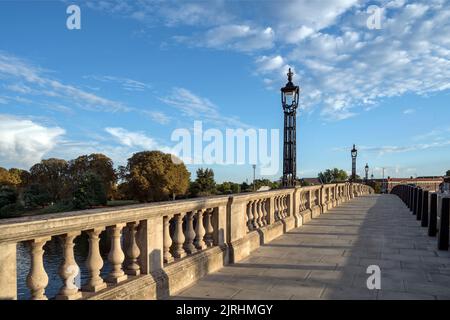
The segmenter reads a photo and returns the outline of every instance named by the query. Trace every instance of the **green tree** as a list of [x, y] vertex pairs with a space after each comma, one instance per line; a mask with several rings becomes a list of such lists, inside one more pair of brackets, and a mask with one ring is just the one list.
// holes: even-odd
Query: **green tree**
[[190, 192], [192, 196], [207, 196], [212, 195], [216, 193], [216, 183], [214, 179], [214, 173], [212, 169], [207, 169], [199, 168], [196, 172], [197, 177], [195, 181], [191, 183], [190, 188]]
[[188, 188], [190, 175], [184, 164], [175, 164], [170, 154], [165, 154], [159, 151], [145, 151], [134, 154], [128, 161], [126, 169], [123, 174], [123, 178], [127, 184], [127, 190], [132, 198], [142, 202], [149, 201], [156, 201], [167, 200], [172, 197], [173, 198], [177, 196], [186, 194]]
[[43, 207], [47, 205], [51, 202], [51, 198], [47, 190], [44, 188], [39, 184], [31, 184], [25, 188], [23, 195], [23, 199], [26, 207], [28, 208], [32, 208]]
[[17, 194], [16, 190], [13, 187], [5, 185], [4, 186], [0, 186], [0, 208], [4, 207], [5, 206], [15, 204], [17, 200]]
[[[278, 189], [280, 186], [278, 182], [274, 182], [268, 179], [256, 179], [255, 182], [250, 185], [251, 192], [252, 191], [255, 189], [255, 190], [259, 190], [261, 187], [266, 186], [271, 188], [269, 189]], [[252, 186], [255, 185], [255, 188]]]
[[85, 175], [89, 172], [96, 175], [101, 181], [105, 190], [106, 190], [108, 197], [112, 197], [115, 184], [117, 180], [117, 175], [113, 167], [113, 161], [108, 157], [102, 154], [93, 153], [89, 155], [83, 155], [73, 160], [69, 161], [68, 168], [71, 180], [74, 185], [75, 186], [85, 179]]
[[346, 172], [346, 171], [336, 168], [332, 169], [328, 169], [323, 172], [320, 172], [318, 175], [319, 180], [321, 180], [323, 184], [332, 183], [343, 182], [348, 180], [348, 176]]
[[51, 197], [51, 201], [55, 202], [69, 197], [71, 184], [69, 179], [68, 168], [68, 164], [65, 160], [52, 158], [51, 159], [43, 160], [39, 163], [32, 166], [30, 170], [30, 182], [36, 184], [40, 184], [43, 188]]
[[446, 173], [446, 176], [450, 176], [450, 171], [449, 169]]
[[84, 209], [89, 208], [95, 206], [103, 206], [107, 204], [107, 195], [103, 179], [102, 179], [92, 172], [88, 172], [80, 178], [73, 193], [73, 198], [72, 202], [75, 209]]
[[223, 182], [222, 184], [218, 184], [217, 187], [217, 191], [222, 194], [235, 194], [240, 193], [240, 185], [236, 183], [230, 182]]

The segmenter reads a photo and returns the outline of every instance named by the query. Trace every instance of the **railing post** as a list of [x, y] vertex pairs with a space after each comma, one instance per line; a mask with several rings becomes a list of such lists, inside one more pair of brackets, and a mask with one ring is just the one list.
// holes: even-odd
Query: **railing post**
[[438, 249], [441, 250], [448, 250], [449, 248], [449, 225], [450, 203], [450, 198], [442, 198], [440, 222], [439, 226], [438, 237]]
[[437, 211], [438, 199], [438, 195], [437, 193], [433, 193], [431, 194], [430, 207], [429, 219], [428, 230], [428, 235], [433, 237], [436, 236], [437, 228]]
[[422, 217], [423, 203], [423, 189], [419, 189], [418, 194], [418, 200], [417, 209], [416, 220], [420, 221]]
[[16, 259], [17, 243], [2, 243], [0, 246], [0, 300], [17, 300], [17, 263]]
[[417, 204], [418, 192], [418, 188], [416, 187], [414, 187], [413, 192], [413, 207], [412, 214], [415, 215], [417, 214]]
[[275, 201], [273, 196], [272, 195], [269, 199], [268, 197], [269, 202], [268, 215], [268, 224], [270, 225], [274, 223], [275, 221]]
[[140, 222], [139, 239], [140, 256], [139, 257], [141, 274], [148, 274], [162, 269], [163, 265], [164, 241], [164, 228], [163, 217], [154, 217]]
[[423, 203], [422, 210], [421, 225], [422, 227], [426, 227], [428, 226], [429, 208], [429, 191], [424, 191], [423, 194]]

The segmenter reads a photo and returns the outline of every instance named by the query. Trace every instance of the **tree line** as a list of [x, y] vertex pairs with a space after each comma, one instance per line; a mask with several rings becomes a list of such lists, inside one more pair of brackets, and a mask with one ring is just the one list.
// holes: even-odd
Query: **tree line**
[[183, 163], [178, 164], [173, 162], [171, 155], [158, 151], [142, 151], [134, 154], [127, 162], [127, 166], [120, 166], [115, 170], [112, 160], [104, 154], [96, 153], [81, 156], [69, 161], [53, 158], [43, 160], [31, 167], [29, 171], [15, 168], [7, 169], [0, 167], [0, 217], [8, 217], [26, 214], [59, 212], [105, 206], [111, 203], [129, 200], [144, 202], [171, 200], [183, 198], [236, 193], [258, 190], [261, 186], [266, 185], [272, 188], [278, 188], [279, 184], [266, 179], [254, 181], [256, 185], [245, 183], [224, 182], [218, 185], [215, 181], [213, 169], [201, 168], [196, 171], [197, 176], [195, 180], [191, 182], [191, 174]]

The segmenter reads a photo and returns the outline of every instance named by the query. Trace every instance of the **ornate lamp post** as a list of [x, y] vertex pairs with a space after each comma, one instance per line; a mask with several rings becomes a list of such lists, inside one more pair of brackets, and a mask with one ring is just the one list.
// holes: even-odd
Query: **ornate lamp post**
[[367, 163], [366, 162], [365, 171], [365, 176], [366, 184], [368, 181], [368, 177], [369, 167]]
[[351, 151], [352, 163], [352, 176], [351, 178], [352, 182], [355, 182], [356, 178], [356, 166], [357, 150], [354, 143], [353, 148]]
[[298, 105], [300, 91], [299, 87], [294, 85], [292, 81], [293, 73], [289, 67], [288, 78], [288, 83], [281, 90], [281, 98], [284, 115], [284, 137], [283, 160], [283, 177], [282, 181], [283, 187], [291, 187], [295, 186], [296, 180], [296, 112]]

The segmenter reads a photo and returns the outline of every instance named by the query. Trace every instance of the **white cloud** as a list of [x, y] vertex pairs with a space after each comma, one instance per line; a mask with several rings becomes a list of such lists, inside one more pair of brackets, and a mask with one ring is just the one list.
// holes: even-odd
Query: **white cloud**
[[0, 78], [12, 83], [5, 85], [5, 89], [23, 94], [42, 95], [55, 98], [63, 99], [71, 102], [82, 108], [90, 110], [115, 112], [120, 111], [131, 111], [126, 105], [120, 102], [111, 100], [80, 89], [72, 85], [65, 84], [46, 75], [44, 70], [33, 65], [20, 58], [10, 55], [0, 51]]
[[403, 112], [403, 114], [407, 115], [415, 113], [416, 111], [415, 109], [409, 108], [410, 109], [405, 109]]
[[101, 76], [97, 75], [88, 75], [90, 76], [86, 76], [83, 78], [90, 79], [91, 79], [103, 82], [113, 82], [119, 84], [124, 90], [131, 91], [144, 91], [151, 88], [151, 85], [143, 82], [132, 79], [121, 77], [105, 75]]
[[18, 167], [28, 169], [32, 165], [40, 161], [42, 157], [54, 148], [58, 143], [61, 137], [65, 134], [65, 130], [59, 127], [47, 127], [31, 120], [7, 115], [0, 115], [0, 157], [1, 165], [7, 167]]
[[236, 118], [227, 116], [220, 113], [218, 107], [209, 100], [209, 99], [201, 97], [184, 88], [174, 88], [172, 91], [170, 96], [160, 98], [161, 101], [181, 111], [183, 115], [189, 117], [194, 120], [208, 121], [220, 126], [227, 125], [232, 127], [245, 128], [250, 127]]
[[164, 113], [163, 112], [155, 111], [143, 111], [144, 114], [148, 116], [154, 121], [162, 125], [168, 124], [170, 122], [171, 118]]
[[119, 143], [125, 146], [133, 148], [142, 148], [148, 150], [152, 150], [158, 148], [158, 145], [154, 139], [145, 135], [144, 133], [140, 132], [132, 132], [122, 128], [118, 127], [108, 127], [104, 130], [114, 137], [117, 141]]

